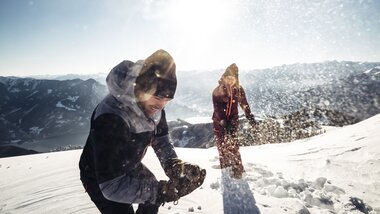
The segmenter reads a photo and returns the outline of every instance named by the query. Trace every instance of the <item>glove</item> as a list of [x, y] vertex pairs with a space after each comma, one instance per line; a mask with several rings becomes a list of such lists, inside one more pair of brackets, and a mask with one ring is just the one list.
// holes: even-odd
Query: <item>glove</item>
[[248, 121], [252, 128], [256, 128], [254, 127], [258, 124], [257, 123], [253, 115], [250, 115]]
[[168, 161], [164, 170], [166, 175], [171, 179], [178, 179], [185, 176], [186, 177], [191, 180], [192, 180], [199, 177], [201, 173], [201, 168], [197, 165], [186, 162], [183, 161], [177, 158], [173, 158]]
[[254, 120], [250, 120], [249, 122], [252, 128], [255, 128], [257, 124], [258, 123]]
[[178, 194], [179, 197], [182, 197], [189, 194], [202, 185], [206, 176], [206, 170], [204, 169], [199, 169], [201, 170], [198, 172], [193, 171], [188, 173], [191, 173], [186, 175], [186, 176], [179, 178], [177, 186]]
[[166, 202], [176, 201], [180, 198], [191, 193], [192, 192], [203, 184], [206, 174], [206, 170], [202, 169], [200, 172], [199, 176], [197, 177], [188, 178], [188, 176], [184, 176], [177, 179], [171, 179], [168, 181], [162, 181], [164, 180], [159, 181], [158, 187], [158, 191], [156, 204], [160, 205]]
[[160, 181], [158, 191], [157, 204], [161, 204], [167, 202], [176, 201], [180, 198], [190, 193], [202, 185], [206, 176], [206, 170], [199, 167], [199, 166], [184, 162], [176, 158], [171, 160], [170, 161], [172, 167], [165, 171], [170, 179], [169, 181]]
[[197, 165], [192, 164], [176, 159], [172, 169], [168, 171], [170, 171], [170, 180], [175, 186], [178, 192], [177, 193], [179, 197], [185, 196], [186, 195], [190, 193], [203, 184], [204, 180], [206, 176], [206, 170], [201, 168]]
[[166, 202], [176, 201], [181, 197], [178, 195], [178, 191], [176, 185], [172, 180], [166, 181], [160, 180], [158, 186], [158, 190], [156, 204], [160, 205]]

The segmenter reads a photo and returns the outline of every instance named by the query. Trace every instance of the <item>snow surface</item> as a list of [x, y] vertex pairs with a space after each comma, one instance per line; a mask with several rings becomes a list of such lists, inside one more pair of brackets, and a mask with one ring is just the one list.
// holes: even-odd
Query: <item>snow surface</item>
[[[178, 205], [167, 203], [160, 209], [160, 213], [258, 213], [362, 213], [354, 209], [349, 201], [351, 197], [357, 197], [372, 208], [371, 213], [380, 213], [380, 114], [357, 124], [340, 128], [328, 129], [324, 134], [286, 144], [275, 144], [240, 148], [246, 172], [244, 179], [240, 180], [231, 179], [219, 169], [217, 148], [203, 149], [195, 149], [175, 148], [181, 159], [198, 164], [202, 167], [207, 169], [207, 176], [202, 187], [191, 194], [180, 199]], [[99, 213], [84, 190], [79, 179], [78, 161], [82, 150], [73, 150], [64, 152], [48, 153], [0, 159], [0, 213]], [[149, 149], [143, 161], [155, 174], [159, 180], [166, 178], [153, 151]]]
[[198, 116], [199, 117], [192, 117], [185, 119], [185, 121], [191, 124], [197, 124], [210, 123], [212, 122], [212, 118], [210, 116], [206, 117], [202, 117]]

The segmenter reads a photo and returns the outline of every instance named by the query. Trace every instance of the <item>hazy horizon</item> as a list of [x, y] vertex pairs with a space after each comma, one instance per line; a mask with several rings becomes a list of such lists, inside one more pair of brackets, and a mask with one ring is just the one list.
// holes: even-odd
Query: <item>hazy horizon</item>
[[[76, 75], [80, 76], [93, 75], [107, 75], [112, 68], [111, 68], [107, 71], [94, 73], [88, 72], [90, 73], [75, 73], [71, 72], [65, 73], [50, 73], [46, 74], [38, 73], [22, 75], [0, 75], [0, 76], [5, 77], [29, 78], [49, 77], [59, 77], [69, 75]], [[313, 62], [307, 63], [309, 62], [287, 64], [277, 65], [276, 65], [269, 67], [268, 67], [249, 69], [240, 70], [240, 72], [245, 72], [261, 70], [272, 69], [277, 68], [283, 66], [302, 65], [303, 64], [315, 64], [331, 62], [337, 61], [339, 63], [345, 62], [362, 63], [380, 63], [380, 59], [379, 61], [357, 61], [339, 60], [341, 61], [333, 60], [326, 60], [324, 61], [317, 62]], [[177, 70], [177, 72], [185, 72], [183, 73], [192, 72], [200, 72], [198, 71], [207, 72], [211, 72], [223, 70], [226, 68], [216, 68], [214, 69], [197, 69], [181, 70]]]

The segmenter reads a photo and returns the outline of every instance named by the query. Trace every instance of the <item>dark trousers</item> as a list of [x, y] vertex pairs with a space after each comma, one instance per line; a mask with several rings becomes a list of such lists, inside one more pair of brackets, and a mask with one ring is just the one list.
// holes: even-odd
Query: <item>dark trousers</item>
[[218, 150], [219, 156], [220, 165], [222, 169], [230, 167], [232, 168], [233, 177], [240, 178], [242, 177], [242, 173], [245, 171], [243, 166], [241, 157], [239, 149], [239, 144], [237, 136], [237, 131], [233, 131], [217, 130], [214, 129], [214, 133], [216, 138], [216, 145]]
[[[111, 201], [105, 198], [101, 192], [101, 191], [98, 185], [95, 181], [82, 181], [84, 187], [91, 199], [102, 214], [135, 214], [132, 204], [119, 203], [117, 202]], [[146, 204], [139, 204], [136, 214], [157, 214], [159, 206], [158, 205]]]

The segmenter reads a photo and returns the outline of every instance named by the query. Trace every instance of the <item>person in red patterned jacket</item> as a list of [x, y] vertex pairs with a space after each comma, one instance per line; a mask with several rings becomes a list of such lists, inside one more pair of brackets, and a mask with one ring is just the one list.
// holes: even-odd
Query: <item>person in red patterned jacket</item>
[[254, 127], [256, 123], [255, 119], [248, 104], [243, 87], [239, 84], [238, 71], [237, 65], [233, 62], [226, 70], [220, 79], [219, 84], [214, 90], [212, 95], [214, 111], [212, 118], [213, 120], [214, 134], [216, 138], [216, 143], [218, 150], [221, 169], [230, 168], [232, 173], [231, 176], [238, 179], [242, 177], [244, 170], [239, 149], [239, 144], [237, 134], [239, 125], [238, 110], [238, 103], [244, 111], [245, 115], [252, 127]]

